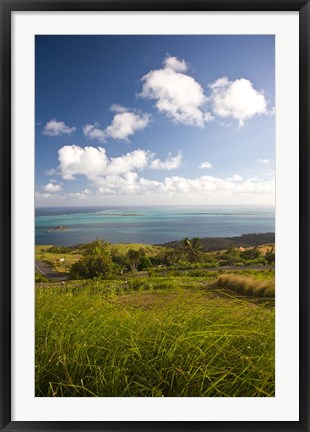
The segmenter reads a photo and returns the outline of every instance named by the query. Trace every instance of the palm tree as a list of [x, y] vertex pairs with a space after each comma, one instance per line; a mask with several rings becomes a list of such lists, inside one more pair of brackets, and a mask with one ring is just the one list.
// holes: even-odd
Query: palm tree
[[191, 240], [187, 237], [183, 239], [182, 244], [182, 249], [184, 252], [187, 258], [190, 262], [197, 262], [200, 260], [200, 256], [202, 247], [202, 244], [200, 238], [196, 237], [195, 237]]

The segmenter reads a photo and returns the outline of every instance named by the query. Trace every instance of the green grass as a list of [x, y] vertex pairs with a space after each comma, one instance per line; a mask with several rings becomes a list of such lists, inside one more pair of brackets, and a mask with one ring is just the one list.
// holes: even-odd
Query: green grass
[[147, 256], [152, 257], [150, 256], [154, 256], [162, 249], [164, 249], [160, 246], [155, 246], [147, 244], [143, 244], [133, 243], [131, 244], [110, 244], [110, 249], [115, 249], [122, 255], [126, 255], [129, 249], [139, 250], [140, 248], [144, 249], [145, 252]]
[[[82, 255], [75, 250], [71, 252], [61, 253], [49, 252], [49, 249], [53, 247], [49, 245], [44, 246], [40, 245], [35, 246], [35, 259], [46, 262], [48, 264], [58, 272], [69, 273], [72, 265], [80, 259]], [[59, 260], [64, 259], [64, 262]]]
[[274, 396], [274, 308], [272, 302], [224, 295], [208, 288], [212, 282], [205, 277], [183, 276], [134, 278], [125, 280], [83, 282], [79, 281], [60, 284], [37, 286], [36, 291], [36, 396], [127, 396], [171, 397], [200, 396], [211, 397], [226, 396], [261, 397]]

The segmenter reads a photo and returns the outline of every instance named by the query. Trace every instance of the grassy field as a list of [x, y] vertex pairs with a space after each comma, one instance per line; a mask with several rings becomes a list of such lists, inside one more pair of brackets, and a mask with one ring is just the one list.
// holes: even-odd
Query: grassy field
[[[274, 396], [274, 298], [257, 297], [255, 291], [238, 293], [218, 280], [222, 272], [190, 272], [162, 277], [130, 277], [117, 280], [74, 281], [64, 284], [38, 284], [36, 288], [36, 396], [147, 396], [151, 397], [192, 396], [219, 397], [223, 396], [262, 397]], [[264, 280], [271, 282], [275, 272], [267, 271], [253, 272], [246, 270], [246, 278], [254, 284]]]

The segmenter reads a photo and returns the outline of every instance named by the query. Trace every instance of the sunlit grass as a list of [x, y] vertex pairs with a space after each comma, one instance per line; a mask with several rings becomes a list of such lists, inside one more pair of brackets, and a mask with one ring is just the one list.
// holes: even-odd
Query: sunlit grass
[[150, 396], [155, 397], [184, 396], [203, 396], [207, 397], [230, 396], [274, 396], [274, 308], [272, 304], [245, 298], [224, 297], [209, 289], [210, 281], [203, 278], [185, 277], [156, 278], [68, 283], [61, 285], [36, 287], [36, 396]]

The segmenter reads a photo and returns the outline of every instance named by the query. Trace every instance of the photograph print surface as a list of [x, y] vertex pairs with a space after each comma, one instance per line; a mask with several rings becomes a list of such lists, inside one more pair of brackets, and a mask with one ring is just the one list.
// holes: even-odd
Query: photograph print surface
[[35, 318], [35, 390], [38, 397], [275, 397], [275, 103], [275, 41], [273, 35], [132, 36], [128, 35], [72, 36], [43, 35], [35, 38]]

